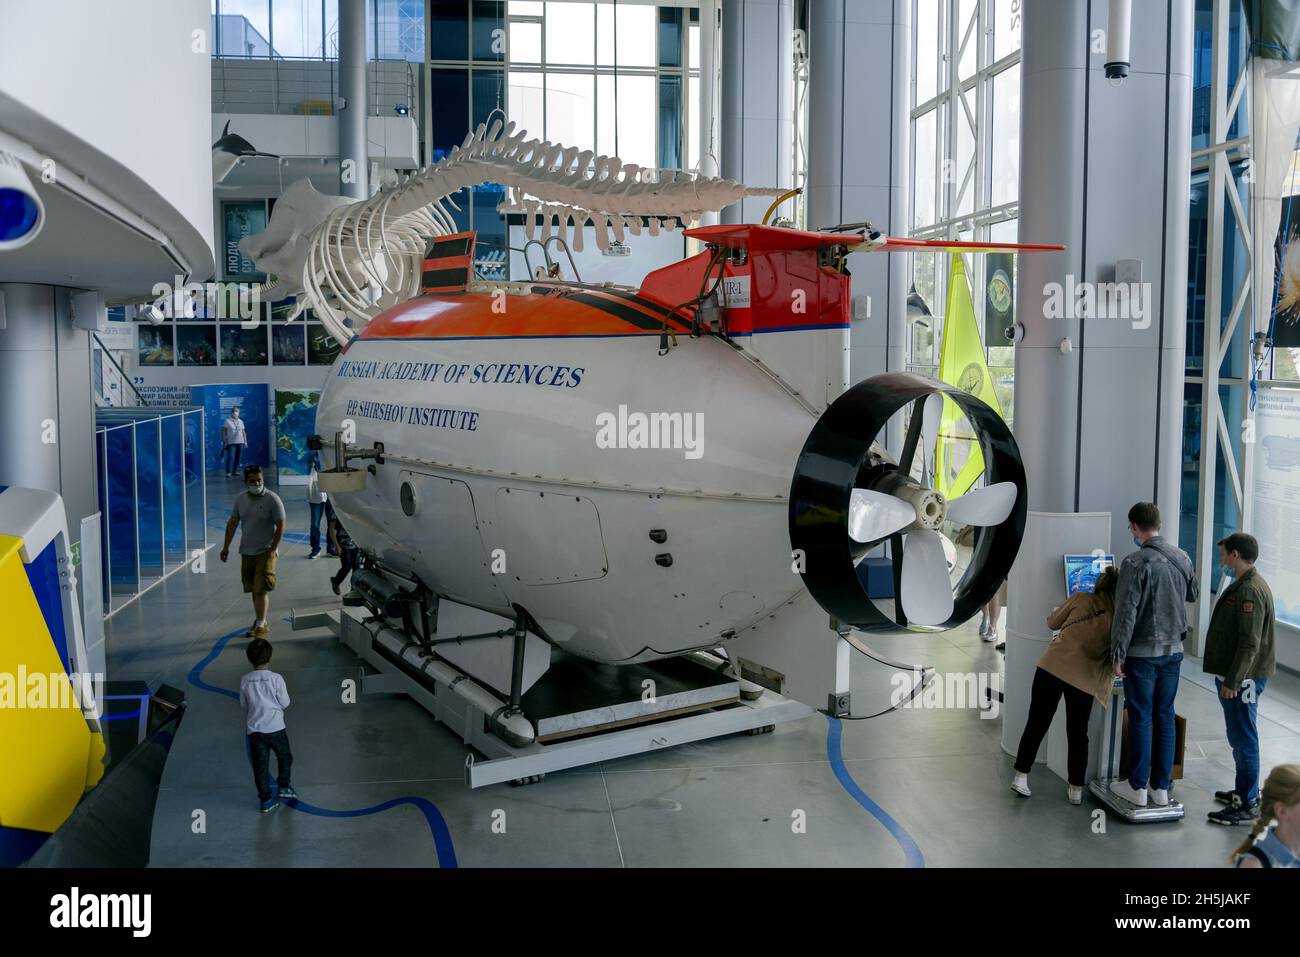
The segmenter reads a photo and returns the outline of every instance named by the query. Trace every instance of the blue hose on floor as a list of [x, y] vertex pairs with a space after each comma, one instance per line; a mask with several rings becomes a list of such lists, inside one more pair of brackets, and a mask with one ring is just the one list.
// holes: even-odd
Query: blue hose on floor
[[844, 762], [841, 745], [843, 723], [839, 719], [828, 716], [827, 756], [834, 774], [846, 791], [863, 807], [884, 826], [899, 844], [904, 853], [905, 865], [910, 868], [925, 868], [923, 854], [913, 838], [898, 822], [868, 796], [851, 776]]
[[[289, 808], [320, 817], [343, 818], [361, 817], [379, 813], [403, 805], [413, 806], [422, 813], [429, 827], [434, 842], [439, 868], [454, 868], [458, 866], [450, 832], [445, 820], [435, 805], [425, 798], [416, 796], [394, 798], [367, 808], [351, 810], [333, 810], [312, 805], [300, 799], [287, 799], [284, 803]], [[231, 639], [243, 635], [245, 629], [237, 629], [219, 638], [209, 653], [191, 669], [188, 675], [189, 684], [202, 690], [239, 700], [238, 692], [210, 684], [203, 680], [202, 673], [207, 666], [217, 659]]]

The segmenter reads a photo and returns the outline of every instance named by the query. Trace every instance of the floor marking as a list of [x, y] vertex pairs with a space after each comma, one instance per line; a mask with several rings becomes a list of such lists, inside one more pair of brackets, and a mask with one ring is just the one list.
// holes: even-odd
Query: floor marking
[[[450, 831], [443, 816], [430, 800], [417, 796], [406, 796], [392, 799], [367, 808], [351, 810], [333, 810], [310, 804], [300, 799], [287, 799], [283, 806], [316, 816], [338, 818], [360, 817], [379, 813], [403, 805], [413, 806], [423, 814], [433, 837], [439, 868], [454, 868], [458, 866]], [[231, 639], [244, 635], [246, 629], [240, 628], [220, 637], [206, 656], [192, 668], [188, 675], [188, 682], [201, 690], [226, 696], [238, 701], [238, 692], [207, 683], [202, 677], [202, 671], [219, 656]]]
[[868, 796], [852, 777], [844, 763], [841, 746], [842, 721], [828, 716], [827, 754], [834, 774], [846, 791], [888, 830], [903, 850], [906, 867], [922, 869], [925, 865], [923, 854], [915, 841], [902, 826]]

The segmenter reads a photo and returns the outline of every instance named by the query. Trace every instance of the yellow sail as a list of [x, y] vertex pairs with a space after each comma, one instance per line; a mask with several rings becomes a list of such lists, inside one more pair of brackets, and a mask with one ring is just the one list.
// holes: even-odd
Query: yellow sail
[[[962, 255], [954, 252], [951, 256], [951, 270], [942, 341], [939, 379], [975, 396], [1002, 415], [981, 339]], [[985, 469], [984, 462], [977, 438], [958, 406], [945, 396], [935, 452], [934, 488], [950, 500], [967, 492]]]

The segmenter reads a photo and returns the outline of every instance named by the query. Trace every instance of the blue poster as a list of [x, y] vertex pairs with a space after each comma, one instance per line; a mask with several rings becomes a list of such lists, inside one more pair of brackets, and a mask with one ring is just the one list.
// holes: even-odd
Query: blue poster
[[321, 389], [288, 390], [276, 389], [275, 394], [277, 480], [290, 475], [306, 476], [310, 474], [308, 459], [309, 454], [306, 443], [309, 436], [315, 433], [316, 410]]
[[221, 426], [234, 408], [239, 408], [248, 441], [243, 451], [241, 465], [259, 464], [265, 469], [270, 466], [270, 437], [268, 417], [268, 386], [264, 383], [224, 383], [191, 386], [191, 404], [203, 406], [204, 412], [206, 447], [205, 463], [208, 471], [221, 470], [222, 448]]

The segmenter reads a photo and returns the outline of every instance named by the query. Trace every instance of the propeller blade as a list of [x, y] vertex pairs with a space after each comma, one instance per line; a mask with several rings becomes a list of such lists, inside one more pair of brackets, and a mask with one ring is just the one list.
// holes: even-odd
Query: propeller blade
[[949, 502], [946, 518], [957, 524], [984, 527], [998, 525], [1009, 516], [1016, 502], [1017, 490], [1013, 482], [1000, 482], [968, 493]]
[[855, 542], [866, 543], [882, 539], [910, 525], [916, 518], [915, 508], [910, 504], [892, 495], [866, 489], [854, 488], [851, 495], [847, 525], [849, 535]]
[[947, 621], [953, 613], [954, 598], [941, 536], [936, 532], [922, 529], [910, 532], [905, 536], [901, 577], [900, 598], [903, 610], [909, 622], [921, 625], [937, 626]]

